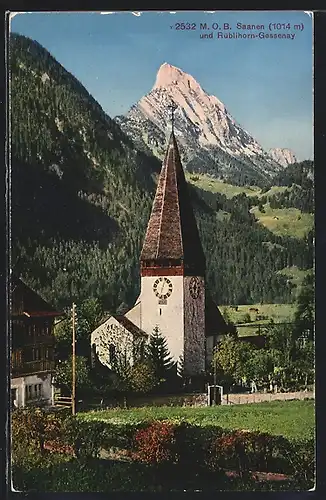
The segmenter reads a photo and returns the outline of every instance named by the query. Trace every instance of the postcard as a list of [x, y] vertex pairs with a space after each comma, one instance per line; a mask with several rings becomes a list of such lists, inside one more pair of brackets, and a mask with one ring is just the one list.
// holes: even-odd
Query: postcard
[[50, 12], [11, 12], [8, 16], [9, 151], [10, 207], [8, 239], [10, 247], [10, 326], [11, 385], [10, 389], [11, 489], [24, 492], [81, 492], [288, 491], [313, 489], [315, 480], [314, 261], [313, 54], [313, 13], [301, 11]]

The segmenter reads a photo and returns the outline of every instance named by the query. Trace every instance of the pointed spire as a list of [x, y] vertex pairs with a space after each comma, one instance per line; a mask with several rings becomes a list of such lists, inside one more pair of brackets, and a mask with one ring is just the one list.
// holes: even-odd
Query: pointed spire
[[171, 113], [171, 119], [172, 133], [174, 133], [174, 127], [175, 115], [175, 111], [177, 108], [177, 106], [173, 100], [170, 105], [168, 107]]
[[142, 267], [153, 266], [177, 265], [183, 267], [185, 273], [194, 273], [203, 276], [205, 271], [205, 259], [201, 244], [194, 214], [176, 140], [172, 130], [159, 178], [155, 197], [141, 255], [141, 261]]

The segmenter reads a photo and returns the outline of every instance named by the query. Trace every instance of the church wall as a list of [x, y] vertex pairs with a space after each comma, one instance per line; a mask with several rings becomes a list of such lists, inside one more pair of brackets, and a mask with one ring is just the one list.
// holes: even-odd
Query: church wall
[[167, 305], [160, 305], [159, 300], [153, 291], [153, 286], [157, 276], [143, 276], [141, 279], [141, 321], [140, 328], [145, 331], [148, 335], [152, 334], [156, 325], [162, 334], [166, 337], [171, 356], [176, 362], [183, 354], [183, 335], [184, 329], [183, 300], [183, 276], [168, 276], [173, 286], [172, 294], [167, 299]]
[[139, 301], [140, 299], [138, 298], [135, 306], [125, 314], [125, 317], [131, 321], [133, 323], [139, 328], [141, 328], [141, 302]]
[[185, 331], [184, 350], [184, 371], [185, 375], [197, 375], [205, 370], [205, 288], [204, 279], [201, 277], [198, 278], [200, 283], [200, 292], [197, 298], [191, 297], [190, 288], [191, 277], [184, 277], [184, 327]]
[[97, 354], [101, 363], [111, 368], [109, 352], [109, 345], [113, 344], [115, 347], [117, 355], [126, 355], [128, 360], [132, 363], [133, 343], [133, 335], [121, 325], [114, 317], [111, 317], [91, 333], [91, 346], [95, 345]]

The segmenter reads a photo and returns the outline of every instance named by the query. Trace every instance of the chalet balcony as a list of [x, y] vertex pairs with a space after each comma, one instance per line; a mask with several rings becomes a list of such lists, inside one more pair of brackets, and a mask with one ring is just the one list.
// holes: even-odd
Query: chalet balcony
[[35, 335], [31, 336], [27, 336], [22, 334], [17, 334], [13, 333], [12, 338], [12, 345], [14, 349], [27, 347], [28, 346], [33, 346], [39, 344], [44, 344], [49, 345], [53, 344], [55, 339], [53, 335], [46, 334], [42, 335], [35, 336]]
[[50, 360], [36, 360], [38, 361], [25, 362], [19, 365], [15, 364], [11, 365], [12, 376], [17, 376], [37, 373], [44, 372], [50, 372], [54, 370], [55, 366], [55, 362]]

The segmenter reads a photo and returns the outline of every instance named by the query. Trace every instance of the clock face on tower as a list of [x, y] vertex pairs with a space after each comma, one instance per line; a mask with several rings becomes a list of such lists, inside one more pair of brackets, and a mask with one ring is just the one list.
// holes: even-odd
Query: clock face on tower
[[157, 279], [156, 279], [153, 285], [153, 291], [155, 294], [159, 299], [166, 299], [172, 294], [173, 288], [172, 281], [165, 277], [161, 277]]
[[201, 287], [200, 280], [199, 281], [198, 277], [192, 277], [190, 281], [189, 288], [191, 297], [195, 299], [197, 299], [199, 296], [201, 291]]

